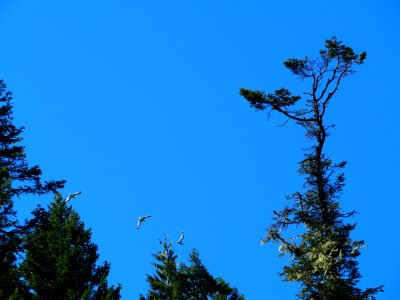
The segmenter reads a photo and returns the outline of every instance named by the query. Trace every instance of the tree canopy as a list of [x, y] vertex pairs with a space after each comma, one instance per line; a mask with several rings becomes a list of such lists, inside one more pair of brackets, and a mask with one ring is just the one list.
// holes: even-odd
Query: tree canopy
[[[63, 188], [65, 181], [61, 180], [42, 181], [42, 172], [39, 166], [29, 166], [24, 148], [21, 144], [23, 127], [16, 127], [13, 123], [13, 109], [11, 92], [7, 91], [4, 81], [0, 80], [0, 299], [119, 299], [121, 286], [108, 287], [107, 278], [111, 266], [106, 262], [99, 266], [96, 263], [98, 258], [97, 247], [91, 240], [91, 231], [85, 228], [77, 213], [63, 201], [59, 189]], [[38, 207], [33, 213], [34, 217], [23, 225], [19, 224], [14, 206], [14, 202], [25, 195], [30, 194], [41, 196], [52, 192], [55, 196], [55, 201], [50, 204], [48, 210]]]
[[154, 300], [169, 299], [173, 300], [186, 299], [203, 299], [226, 300], [241, 300], [245, 298], [238, 293], [237, 289], [230, 287], [228, 283], [221, 278], [215, 278], [209, 273], [207, 269], [202, 263], [199, 257], [199, 252], [194, 248], [189, 256], [189, 265], [177, 262], [177, 255], [174, 250], [172, 244], [167, 240], [160, 242], [162, 250], [152, 256], [157, 260], [153, 264], [155, 268], [155, 275], [147, 275], [147, 280], [149, 284], [150, 288], [147, 294], [147, 298], [141, 294], [140, 300]]
[[96, 263], [99, 257], [97, 252], [98, 248], [91, 240], [91, 231], [85, 227], [78, 214], [73, 210], [71, 206], [67, 206], [59, 193], [47, 210], [39, 206], [33, 213], [33, 218], [26, 223], [29, 231], [24, 241], [25, 258], [21, 265], [26, 283], [33, 292], [33, 299], [119, 299], [120, 286], [116, 287], [108, 287], [107, 278], [111, 266], [106, 262], [99, 266]]

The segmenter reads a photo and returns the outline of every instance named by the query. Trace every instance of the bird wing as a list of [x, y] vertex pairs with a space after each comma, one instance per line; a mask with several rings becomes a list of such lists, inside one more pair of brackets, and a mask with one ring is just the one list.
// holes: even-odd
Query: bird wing
[[142, 221], [141, 217], [139, 217], [139, 220], [138, 220], [136, 228], [139, 229], [140, 226]]
[[182, 242], [184, 238], [184, 233], [182, 232], [180, 237], [178, 241], [178, 243], [182, 243]]
[[144, 222], [146, 218], [150, 218], [152, 216], [147, 215], [149, 216], [145, 216], [139, 217], [137, 224], [137, 228], [138, 230], [142, 222]]
[[76, 192], [74, 193], [70, 193], [70, 196], [73, 198], [76, 196], [81, 194], [81, 192]]

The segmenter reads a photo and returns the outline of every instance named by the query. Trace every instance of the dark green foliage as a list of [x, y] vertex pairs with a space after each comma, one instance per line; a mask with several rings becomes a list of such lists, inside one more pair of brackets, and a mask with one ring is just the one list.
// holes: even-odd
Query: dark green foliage
[[11, 92], [7, 91], [4, 81], [0, 80], [0, 299], [5, 299], [11, 296], [17, 288], [19, 294], [23, 294], [24, 288], [20, 280], [19, 270], [16, 263], [18, 256], [22, 250], [21, 245], [21, 237], [24, 231], [18, 225], [14, 208], [14, 198], [23, 194], [44, 194], [63, 187], [65, 181], [57, 181], [41, 182], [41, 171], [39, 166], [30, 167], [27, 162], [24, 147], [20, 145], [22, 138], [20, 135], [23, 131], [22, 127], [18, 128], [12, 123], [13, 119], [12, 114], [12, 99]]
[[21, 251], [21, 242], [20, 231], [17, 226], [16, 213], [13, 207], [13, 203], [10, 198], [9, 191], [10, 180], [6, 178], [0, 178], [0, 255], [0, 299], [8, 299], [15, 291], [19, 287], [19, 294], [26, 290], [21, 281], [19, 271], [17, 264], [18, 253]]
[[[355, 211], [344, 213], [338, 201], [344, 186], [345, 178], [342, 171], [346, 162], [334, 163], [323, 151], [328, 131], [334, 125], [325, 123], [324, 117], [329, 102], [338, 89], [343, 78], [354, 73], [353, 66], [363, 64], [367, 53], [355, 54], [353, 50], [334, 37], [325, 43], [325, 48], [320, 51], [320, 57], [316, 59], [289, 59], [283, 63], [298, 78], [312, 82], [310, 89], [304, 92], [304, 97], [294, 96], [286, 89], [281, 89], [272, 94], [244, 89], [240, 89], [240, 94], [257, 110], [270, 110], [279, 112], [289, 120], [293, 120], [305, 130], [306, 139], [312, 142], [312, 146], [308, 149], [300, 163], [299, 172], [305, 179], [304, 190], [287, 197], [291, 203], [278, 212], [274, 211], [274, 223], [270, 226], [263, 242], [275, 242], [280, 244], [281, 257], [286, 254], [290, 256], [291, 263], [285, 266], [281, 275], [285, 281], [296, 281], [301, 283], [301, 290], [298, 297], [302, 299], [374, 299], [375, 294], [382, 291], [382, 287], [361, 290], [357, 286], [361, 276], [358, 270], [357, 258], [360, 254], [360, 250], [364, 245], [364, 241], [353, 241], [349, 235], [356, 225], [345, 222], [347, 218], [354, 216]], [[283, 235], [290, 227], [301, 234], [292, 237]]]
[[25, 258], [21, 265], [25, 280], [32, 292], [32, 299], [120, 299], [120, 287], [108, 287], [107, 278], [111, 266], [106, 262], [100, 266], [96, 265], [98, 257], [97, 246], [91, 242], [91, 231], [85, 228], [77, 213], [61, 199], [61, 195], [57, 194], [54, 202], [46, 209], [39, 207], [33, 212], [34, 218], [27, 223], [29, 230], [24, 242]]
[[276, 90], [274, 94], [270, 94], [266, 95], [263, 91], [254, 91], [243, 89], [241, 90], [241, 94], [249, 101], [251, 106], [258, 110], [264, 110], [269, 106], [277, 110], [281, 109], [281, 107], [285, 107], [290, 106], [296, 103], [302, 97], [298, 96], [293, 96], [289, 90], [282, 88], [283, 89]]
[[17, 249], [20, 245], [20, 241], [17, 234], [14, 231], [16, 221], [15, 217], [16, 213], [13, 208], [13, 205], [7, 192], [9, 189], [9, 180], [0, 177], [0, 299], [4, 299], [9, 296], [12, 295], [18, 283], [18, 276], [16, 266], [16, 257]]
[[201, 261], [197, 250], [193, 249], [189, 257], [190, 266], [183, 263], [178, 263], [176, 260], [177, 256], [172, 248], [172, 244], [166, 240], [161, 243], [163, 250], [153, 255], [157, 262], [152, 264], [156, 267], [155, 276], [147, 275], [147, 280], [150, 286], [147, 298], [142, 295], [140, 297], [141, 300], [155, 300], [168, 299], [172, 300], [185, 299], [203, 299], [226, 300], [241, 300], [245, 298], [238, 294], [237, 288], [232, 288], [221, 278], [214, 278], [208, 271]]

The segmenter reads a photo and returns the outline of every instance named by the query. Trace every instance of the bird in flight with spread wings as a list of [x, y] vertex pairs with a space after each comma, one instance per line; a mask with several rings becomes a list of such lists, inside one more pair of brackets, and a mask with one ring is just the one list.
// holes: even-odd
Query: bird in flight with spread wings
[[182, 230], [181, 235], [178, 241], [177, 242], [178, 244], [183, 245], [184, 233]]
[[137, 224], [136, 229], [139, 229], [142, 223], [143, 221], [144, 223], [145, 219], [150, 218], [152, 217], [148, 215], [149, 216], [145, 216], [139, 217]]
[[69, 193], [68, 197], [63, 201], [66, 203], [70, 201], [70, 200], [76, 197], [76, 196], [81, 194], [81, 192], [76, 192], [74, 193]]

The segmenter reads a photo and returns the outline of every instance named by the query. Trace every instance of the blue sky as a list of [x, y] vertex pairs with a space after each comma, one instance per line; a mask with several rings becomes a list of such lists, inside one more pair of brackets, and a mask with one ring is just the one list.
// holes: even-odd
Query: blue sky
[[[254, 112], [237, 92], [242, 87], [271, 91], [284, 86], [296, 90], [302, 86], [281, 64], [286, 59], [292, 57], [316, 56], [326, 39], [335, 35], [358, 52], [367, 51], [368, 58], [357, 74], [345, 80], [331, 106], [328, 118], [337, 125], [328, 140], [327, 151], [335, 159], [349, 161], [346, 169], [347, 183], [342, 199], [344, 208], [357, 210], [355, 239], [364, 239], [369, 246], [360, 257], [361, 288], [385, 284], [385, 293], [378, 299], [395, 299], [398, 294], [398, 214], [400, 207], [398, 196], [399, 167], [398, 82], [400, 34], [400, 5], [395, 1], [157, 1], [84, 1], [0, 0], [0, 33], [2, 38], [0, 74], [14, 94], [15, 123], [26, 126], [24, 137], [29, 162], [40, 165], [46, 179], [66, 179], [68, 183], [63, 193], [83, 191], [72, 203], [85, 224], [93, 230], [93, 241], [99, 246], [101, 258], [112, 263], [111, 282], [123, 284], [122, 299], [135, 299], [147, 290], [145, 273], [153, 273], [151, 254], [160, 250], [158, 242], [166, 233], [173, 241], [185, 230], [185, 246], [176, 249], [183, 261], [192, 248], [197, 248], [204, 263], [214, 276], [221, 276], [235, 286], [249, 299], [293, 299], [297, 288], [295, 284], [283, 283], [277, 274], [288, 258], [278, 259], [277, 245], [260, 246], [260, 240], [271, 221], [272, 210], [282, 208], [285, 203], [284, 196], [301, 188], [302, 180], [295, 174], [305, 144], [302, 132], [292, 124], [279, 128], [283, 120], [277, 116]], [[44, 205], [51, 200], [51, 196], [40, 199], [18, 199], [17, 206], [21, 220], [39, 203]], [[152, 214], [139, 232], [135, 228], [137, 216]]]

